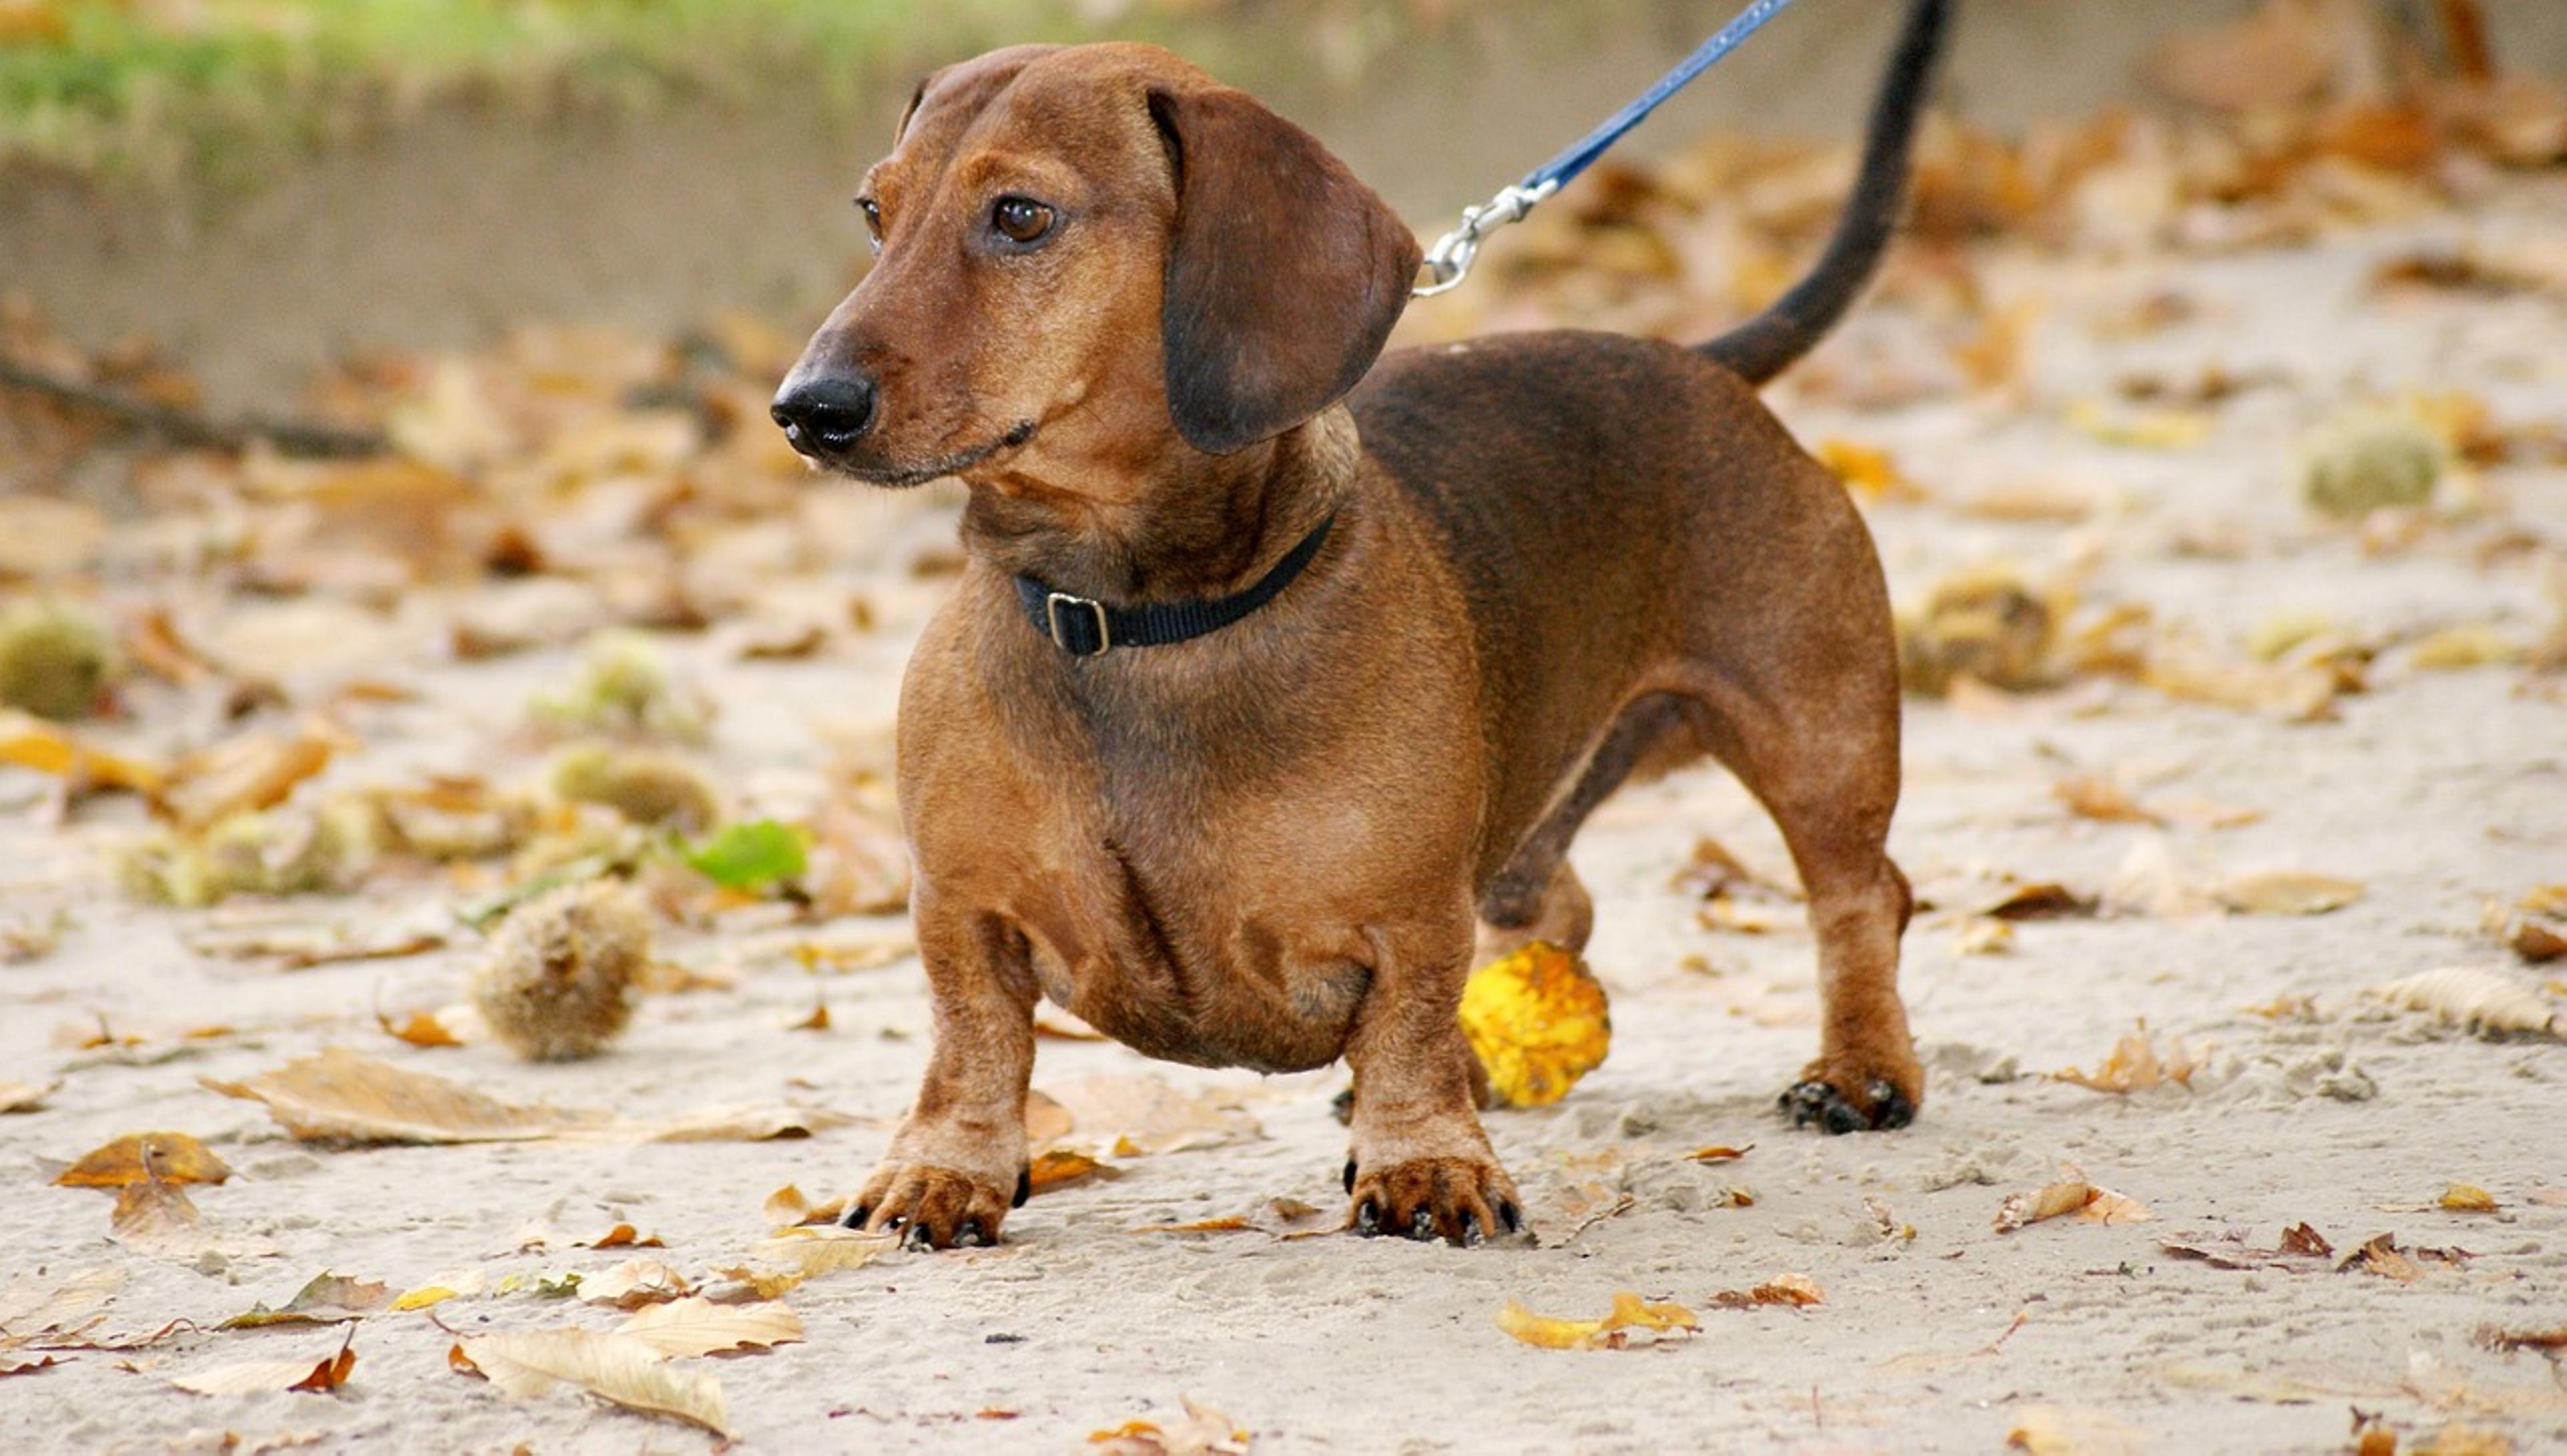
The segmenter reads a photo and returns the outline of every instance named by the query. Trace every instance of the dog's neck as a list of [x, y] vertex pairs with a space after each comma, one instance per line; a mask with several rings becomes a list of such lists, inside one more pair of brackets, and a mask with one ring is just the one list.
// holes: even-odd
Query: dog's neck
[[1354, 422], [1341, 404], [1288, 431], [1229, 455], [1209, 455], [1177, 445], [1145, 472], [1125, 499], [1110, 502], [1010, 474], [974, 481], [961, 525], [965, 549], [1006, 574], [1031, 578], [1055, 590], [1121, 605], [1224, 596], [1252, 584], [1337, 507], [1351, 484], [1359, 454]]

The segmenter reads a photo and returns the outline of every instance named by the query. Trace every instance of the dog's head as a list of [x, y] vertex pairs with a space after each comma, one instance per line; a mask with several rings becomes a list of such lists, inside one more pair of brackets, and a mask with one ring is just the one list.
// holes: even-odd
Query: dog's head
[[1228, 454], [1304, 422], [1342, 397], [1372, 364], [1405, 301], [1420, 258], [1414, 239], [1392, 211], [1305, 132], [1156, 47], [1113, 45], [1003, 49], [938, 72], [919, 88], [890, 154], [867, 173], [856, 202], [876, 236], [876, 264], [819, 330], [777, 393], [772, 412], [797, 448], [815, 461], [885, 485], [998, 472], [1083, 490], [1138, 476], [1173, 448]]

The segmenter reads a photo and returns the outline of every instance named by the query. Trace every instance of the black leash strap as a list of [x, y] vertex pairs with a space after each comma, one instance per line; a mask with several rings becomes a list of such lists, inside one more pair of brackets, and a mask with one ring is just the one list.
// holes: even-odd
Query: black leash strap
[[1166, 645], [1202, 636], [1244, 618], [1280, 594], [1316, 556], [1334, 520], [1326, 517], [1256, 583], [1229, 597], [1121, 607], [1057, 591], [1032, 578], [1018, 575], [1013, 581], [1028, 620], [1064, 652], [1076, 657], [1093, 657], [1114, 648]]

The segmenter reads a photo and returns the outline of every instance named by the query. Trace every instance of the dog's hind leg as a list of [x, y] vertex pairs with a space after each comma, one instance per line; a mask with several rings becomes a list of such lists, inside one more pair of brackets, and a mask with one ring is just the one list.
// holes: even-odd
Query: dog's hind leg
[[1631, 703], [1613, 722], [1567, 796], [1534, 828], [1480, 898], [1477, 959], [1486, 963], [1538, 939], [1577, 952], [1583, 948], [1594, 924], [1591, 900], [1565, 854], [1584, 820], [1633, 771], [1681, 729], [1680, 700], [1657, 694]]

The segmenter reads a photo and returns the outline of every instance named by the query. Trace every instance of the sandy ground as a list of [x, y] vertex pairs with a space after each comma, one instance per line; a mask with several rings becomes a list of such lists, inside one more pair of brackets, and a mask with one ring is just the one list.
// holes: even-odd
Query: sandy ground
[[[1493, 1115], [1493, 1137], [1531, 1202], [1533, 1243], [1471, 1251], [1349, 1238], [1139, 1231], [1336, 1196], [1339, 1072], [1271, 1079], [1152, 1065], [1111, 1044], [1045, 1041], [1035, 1080], [1152, 1075], [1236, 1099], [1262, 1135], [1216, 1147], [1107, 1159], [1119, 1174], [1037, 1196], [993, 1251], [889, 1256], [789, 1291], [806, 1336], [767, 1353], [685, 1363], [717, 1373], [740, 1444], [764, 1450], [1075, 1450], [1095, 1430], [1207, 1401], [1269, 1451], [1991, 1451], [2018, 1431], [2039, 1450], [2343, 1450], [2360, 1411], [2444, 1450], [2567, 1447], [2567, 1383], [2541, 1354], [2489, 1349], [2480, 1329], [2554, 1330], [2567, 1321], [2567, 1068], [2555, 1040], [2486, 1041], [2363, 995], [2436, 966], [2475, 966], [2557, 1001], [2479, 927], [2482, 903], [2567, 879], [2567, 708], [2558, 681], [2507, 663], [2434, 672], [2411, 660], [2419, 633], [2474, 622], [2521, 646], [2550, 631], [2567, 468], [2492, 466], [2474, 477], [2487, 505], [2380, 549], [2305, 512], [2289, 488], [2292, 440], [2346, 400], [2464, 387], [2510, 426], [2567, 422], [2559, 296], [2371, 290], [2371, 265], [2429, 241], [2560, 234], [2567, 200], [2554, 180], [2504, 193], [2481, 210], [2188, 262], [2012, 259], [1990, 273], [2017, 296], [2054, 299], [2015, 400], [1858, 411], [1816, 389], [1776, 396], [1797, 432], [1886, 447], [1928, 495], [1869, 508], [1899, 599], [1985, 557], [2076, 576], [2087, 605], [2145, 604], [2227, 655], [2277, 612], [2317, 611], [2383, 651], [2330, 721], [2297, 724], [2092, 677], [2055, 694], [1912, 704], [1895, 852], [1932, 905], [1907, 936], [1904, 983], [1932, 1082], [1916, 1127], [1830, 1140], [1784, 1127], [1771, 1103], [1815, 1041], [1808, 937], [1708, 930], [1675, 877], [1705, 834], [1770, 870], [1780, 842], [1736, 785], [1707, 769], [1627, 792], [1595, 820], [1575, 856], [1601, 912], [1591, 960], [1615, 999], [1612, 1056], [1558, 1106]], [[768, 1235], [761, 1202], [788, 1183], [821, 1198], [848, 1191], [876, 1157], [925, 1057], [930, 1016], [915, 959], [815, 979], [783, 946], [899, 941], [898, 919], [773, 931], [755, 919], [663, 937], [670, 960], [736, 975], [736, 988], [654, 997], [610, 1055], [571, 1065], [527, 1066], [492, 1044], [417, 1049], [382, 1034], [373, 1014], [457, 1000], [478, 946], [289, 973], [193, 953], [188, 937], [248, 913], [142, 910], [115, 897], [95, 862], [135, 821], [108, 803], [55, 827], [33, 776], [0, 776], [0, 894], [18, 919], [64, 904], [74, 921], [54, 952], [0, 971], [0, 1078], [62, 1082], [37, 1110], [0, 1118], [0, 1310], [110, 1270], [92, 1346], [184, 1326], [132, 1349], [64, 1348], [55, 1367], [0, 1377], [0, 1449], [705, 1450], [713, 1438], [562, 1392], [518, 1402], [446, 1366], [458, 1332], [614, 1323], [618, 1311], [495, 1290], [356, 1325], [354, 1374], [336, 1394], [192, 1395], [170, 1381], [238, 1360], [326, 1357], [344, 1330], [202, 1328], [332, 1271], [406, 1290], [457, 1274], [602, 1273], [632, 1253], [571, 1247], [623, 1221], [666, 1242], [649, 1254], [702, 1281]], [[703, 637], [671, 648], [725, 704], [711, 758], [724, 780], [785, 801], [823, 766], [826, 733], [887, 724], [898, 666], [938, 588], [906, 567], [948, 537], [951, 503], [816, 486], [786, 530], [826, 561], [812, 582], [872, 593], [881, 624], [804, 661], [741, 664]], [[257, 1106], [204, 1089], [336, 1045], [512, 1097], [649, 1118], [779, 1099], [852, 1117], [805, 1140], [623, 1145], [564, 1142], [339, 1150], [296, 1143]], [[421, 696], [348, 709], [365, 742], [326, 782], [365, 782], [436, 767], [530, 774], [520, 705], [564, 671], [566, 649], [457, 666], [423, 613], [403, 612], [360, 668]], [[208, 1249], [166, 1257], [112, 1242], [105, 1195], [46, 1184], [57, 1167], [116, 1135], [154, 1128], [201, 1136], [240, 1176], [195, 1193]], [[2132, 372], [2189, 379], [2213, 364], [2250, 383], [2186, 448], [2117, 446], [2062, 418]], [[1534, 1349], [1499, 1330], [1501, 1306], [1592, 1318], [1624, 1289], [1694, 1309], [1700, 1335], [1612, 1352]], [[2344, 1255], [2373, 1236], [2469, 1255], [2405, 1271], [2217, 1268], [2161, 1246], [2238, 1234], [2259, 1249], [2306, 1221]], [[1959, 914], [2021, 879], [2117, 893], [2120, 914], [2019, 924], [2001, 954], [1962, 954]], [[2098, 1062], [2138, 1021], [2207, 1057], [2189, 1083], [2119, 1096], [2042, 1075]], [[2189, 889], [2269, 868], [2359, 880], [2360, 899], [2323, 916], [2221, 914]], [[2002, 1201], [2069, 1168], [2147, 1207], [2153, 1221], [1992, 1227]], [[2067, 811], [2053, 785], [2078, 774], [2118, 775], [2144, 804], [2198, 801], [2261, 812], [2236, 827], [2093, 821]], [[1882, 308], [1812, 363], [1813, 379], [1888, 367], [1913, 322]], [[2025, 482], [2085, 493], [2083, 520], [1990, 521], [1953, 503]], [[448, 898], [421, 885], [273, 911], [297, 922], [381, 924]], [[2106, 339], [2093, 324], [2166, 289], [2199, 303], [2195, 316], [2138, 340]], [[1723, 1309], [1716, 1298], [1794, 1274], [1825, 1293], [1809, 1308]], [[2435, 1208], [2451, 1182], [2486, 1189], [2494, 1214]], [[1753, 1146], [1734, 1163], [1687, 1161], [1709, 1144]], [[101, 1022], [140, 1044], [76, 1048]], [[820, 998], [830, 1027], [794, 1030]]]

